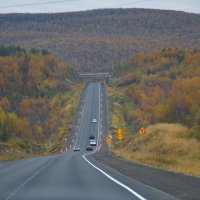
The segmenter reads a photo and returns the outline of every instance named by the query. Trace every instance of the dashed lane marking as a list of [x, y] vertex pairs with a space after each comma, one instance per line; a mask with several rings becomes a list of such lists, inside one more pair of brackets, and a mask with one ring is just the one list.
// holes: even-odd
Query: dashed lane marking
[[46, 164], [48, 165], [46, 165], [39, 170], [30, 177], [22, 184], [13, 192], [8, 196], [6, 200], [8, 200], [12, 199], [17, 192], [24, 186], [29, 182], [41, 172], [49, 166], [55, 159], [56, 158], [53, 159]]

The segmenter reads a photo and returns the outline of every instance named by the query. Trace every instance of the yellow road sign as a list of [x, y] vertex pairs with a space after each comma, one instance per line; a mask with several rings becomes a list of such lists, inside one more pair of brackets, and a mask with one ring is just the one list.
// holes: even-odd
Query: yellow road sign
[[106, 137], [106, 142], [109, 146], [110, 145], [112, 138], [112, 136], [109, 132]]
[[139, 130], [139, 134], [146, 134], [146, 132], [144, 128], [142, 128]]
[[118, 140], [122, 140], [123, 139], [123, 135], [121, 134], [120, 133], [117, 137]]
[[123, 130], [122, 129], [118, 129], [117, 132], [118, 134], [122, 134], [123, 132]]
[[123, 130], [122, 129], [118, 129], [117, 132], [117, 138], [118, 140], [122, 140], [123, 138]]
[[111, 142], [111, 139], [108, 137], [106, 138], [106, 142], [109, 146]]

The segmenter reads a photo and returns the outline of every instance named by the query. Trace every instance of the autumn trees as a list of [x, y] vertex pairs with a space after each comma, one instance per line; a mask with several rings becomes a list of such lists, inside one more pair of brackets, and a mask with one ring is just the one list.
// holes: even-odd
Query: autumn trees
[[45, 50], [31, 50], [29, 56], [25, 50], [20, 47], [9, 47], [1, 46], [0, 49], [0, 128], [0, 140], [6, 141], [14, 137], [42, 141], [46, 139], [47, 137], [53, 133], [47, 129], [50, 117], [55, 108], [50, 105], [53, 97], [60, 92], [70, 91], [71, 86], [66, 79], [74, 80], [75, 73], [68, 65], [63, 63], [57, 58]]
[[200, 51], [196, 50], [192, 51], [171, 50], [164, 49], [166, 50], [147, 53], [140, 53], [124, 64], [116, 66], [116, 67], [113, 73], [116, 78], [116, 85], [124, 90], [125, 116], [129, 123], [135, 124], [135, 129], [138, 126], [146, 125], [159, 122], [180, 123], [192, 128], [197, 132], [200, 130], [200, 57]]
[[[182, 12], [147, 9], [104, 9], [82, 12], [64, 13], [40, 14], [0, 14], [0, 44], [8, 45], [12, 44], [23, 44], [26, 49], [37, 48], [43, 48], [47, 49], [74, 66], [81, 71], [111, 71], [114, 66], [126, 60], [131, 56], [139, 52], [149, 52], [155, 50], [160, 50], [166, 48], [171, 48], [190, 49], [199, 48], [200, 42], [199, 38], [200, 28], [200, 16], [196, 14]], [[37, 53], [38, 50], [32, 49], [32, 53]], [[180, 54], [179, 60], [183, 59]]]
[[173, 85], [171, 90], [170, 91], [171, 98], [170, 103], [170, 108], [169, 113], [171, 117], [171, 120], [176, 122], [185, 124], [186, 125], [191, 127], [194, 126], [200, 126], [200, 100], [199, 102], [200, 94], [200, 76], [195, 77], [180, 79], [176, 80]]

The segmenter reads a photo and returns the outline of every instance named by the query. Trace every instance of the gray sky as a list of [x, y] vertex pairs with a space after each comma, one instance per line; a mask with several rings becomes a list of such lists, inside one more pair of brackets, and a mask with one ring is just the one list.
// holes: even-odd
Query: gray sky
[[149, 8], [162, 9], [177, 10], [200, 14], [200, 0], [0, 0], [0, 13], [46, 13], [61, 12], [76, 11], [96, 9], [103, 8]]

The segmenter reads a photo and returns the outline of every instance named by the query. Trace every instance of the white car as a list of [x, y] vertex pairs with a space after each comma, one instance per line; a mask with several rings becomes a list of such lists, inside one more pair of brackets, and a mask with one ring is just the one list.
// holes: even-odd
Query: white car
[[96, 141], [93, 139], [90, 140], [90, 145], [92, 146], [96, 146]]
[[74, 147], [74, 151], [80, 151], [80, 147], [76, 146]]
[[92, 123], [97, 123], [97, 119], [93, 118], [95, 119], [92, 119]]

